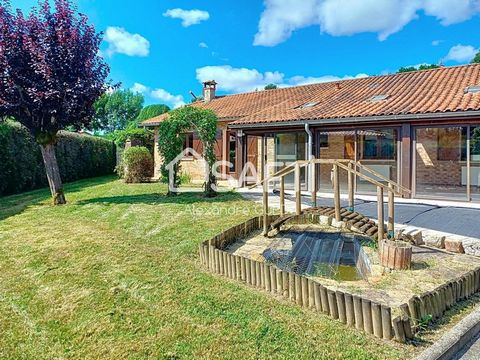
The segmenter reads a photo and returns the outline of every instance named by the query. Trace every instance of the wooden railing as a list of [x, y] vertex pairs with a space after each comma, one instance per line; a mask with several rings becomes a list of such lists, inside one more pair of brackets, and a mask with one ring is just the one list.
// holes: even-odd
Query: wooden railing
[[[294, 184], [296, 209], [295, 214], [300, 215], [302, 211], [301, 196], [301, 178], [300, 176], [301, 168], [311, 165], [311, 180], [313, 183], [311, 195], [313, 206], [317, 207], [317, 164], [324, 165], [328, 164], [332, 166], [332, 179], [334, 194], [335, 219], [341, 222], [341, 202], [340, 179], [339, 173], [341, 169], [347, 172], [348, 180], [348, 210], [354, 211], [355, 190], [354, 188], [355, 176], [356, 176], [376, 186], [377, 190], [378, 240], [382, 240], [385, 236], [384, 225], [385, 221], [384, 212], [384, 194], [387, 193], [388, 203], [388, 210], [387, 229], [389, 236], [393, 236], [394, 232], [394, 200], [396, 195], [399, 196], [410, 193], [410, 190], [383, 176], [377, 172], [360, 163], [351, 160], [337, 159], [315, 159], [311, 160], [299, 160], [250, 187], [253, 188], [262, 185], [263, 189], [263, 198], [264, 234], [268, 233], [268, 220], [267, 222], [269, 207], [268, 192], [269, 182], [275, 180], [280, 180], [280, 216], [285, 215], [285, 177], [294, 172]], [[385, 184], [366, 174], [366, 172], [385, 182]], [[363, 172], [357, 171], [359, 167]]]

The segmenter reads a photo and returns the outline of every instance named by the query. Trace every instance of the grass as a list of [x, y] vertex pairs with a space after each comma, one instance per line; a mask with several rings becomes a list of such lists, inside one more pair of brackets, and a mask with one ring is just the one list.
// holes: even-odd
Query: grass
[[182, 194], [176, 197], [165, 197], [166, 187], [161, 184], [126, 185], [110, 177], [77, 182], [66, 186], [67, 206], [51, 207], [48, 190], [41, 190], [0, 199], [0, 359], [68, 358], [159, 359], [208, 358], [243, 359], [252, 358], [399, 359], [411, 356], [414, 347], [385, 342], [348, 328], [339, 322], [227, 279], [210, 274], [199, 265], [197, 250], [200, 242], [254, 215], [257, 206], [234, 193], [225, 193], [214, 199], [206, 199], [198, 194]]

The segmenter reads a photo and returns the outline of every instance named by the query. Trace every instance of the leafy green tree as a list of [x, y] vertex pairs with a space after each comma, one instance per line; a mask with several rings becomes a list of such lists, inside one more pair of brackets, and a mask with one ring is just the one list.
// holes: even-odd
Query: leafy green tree
[[141, 111], [136, 120], [138, 125], [139, 124], [144, 121], [155, 117], [170, 111], [170, 107], [164, 104], [152, 104], [154, 105], [149, 105], [144, 107]]
[[[183, 134], [188, 131], [194, 131], [198, 136], [203, 146], [203, 156], [207, 163], [209, 168], [208, 176], [204, 184], [205, 196], [210, 197], [215, 196], [216, 177], [213, 172], [213, 166], [216, 161], [215, 148], [217, 128], [217, 115], [211, 110], [188, 106], [173, 110], [169, 114], [168, 118], [160, 123], [158, 145], [163, 162], [161, 170], [164, 179], [169, 179], [169, 171], [168, 166], [183, 150], [184, 137]], [[168, 184], [177, 187], [180, 183], [179, 170], [180, 172], [180, 164], [176, 163], [173, 167], [173, 183]], [[169, 185], [169, 194], [172, 194], [170, 190]]]
[[140, 113], [143, 107], [144, 99], [143, 94], [135, 93], [130, 90], [117, 90], [103, 95], [94, 103], [95, 111], [95, 116], [92, 126], [94, 130], [99, 131], [112, 132], [116, 130], [122, 130], [126, 128], [130, 122], [134, 122]]
[[432, 64], [422, 64], [417, 67], [413, 66], [407, 67], [401, 67], [398, 71], [398, 73], [412, 72], [413, 71], [426, 70], [438, 68], [440, 67], [440, 65]]
[[480, 52], [478, 52], [475, 56], [473, 60], [471, 61], [472, 65], [474, 63], [480, 63]]
[[264, 90], [273, 90], [278, 88], [279, 87], [275, 84], [271, 83], [267, 85], [264, 88]]

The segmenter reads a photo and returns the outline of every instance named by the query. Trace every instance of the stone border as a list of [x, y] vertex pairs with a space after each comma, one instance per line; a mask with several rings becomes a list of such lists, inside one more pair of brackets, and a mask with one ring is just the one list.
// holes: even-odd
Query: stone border
[[463, 319], [441, 338], [418, 356], [414, 360], [445, 360], [453, 358], [459, 351], [471, 341], [473, 337], [480, 332], [480, 307], [477, 307], [473, 312]]
[[[200, 259], [201, 263], [213, 272], [279, 296], [282, 296], [300, 306], [323, 313], [350, 326], [383, 339], [389, 340], [393, 338], [397, 341], [404, 342], [408, 339], [413, 338], [413, 331], [410, 320], [405, 317], [397, 317], [392, 320], [392, 309], [388, 306], [357, 295], [329, 288], [316, 280], [290, 272], [283, 271], [275, 266], [262, 262], [229, 253], [223, 250], [238, 239], [244, 237], [254, 231], [263, 229], [263, 217], [259, 216], [231, 228], [199, 245]], [[300, 223], [320, 223], [323, 215], [315, 214], [310, 211], [294, 218]], [[275, 215], [267, 217], [268, 225], [280, 217]], [[341, 228], [345, 228], [349, 226], [347, 222], [334, 224]]]

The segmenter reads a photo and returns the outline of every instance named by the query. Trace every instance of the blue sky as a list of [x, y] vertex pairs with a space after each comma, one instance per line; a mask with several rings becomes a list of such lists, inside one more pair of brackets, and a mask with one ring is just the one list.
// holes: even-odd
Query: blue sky
[[[402, 66], [441, 62], [447, 66], [468, 63], [480, 46], [480, 0], [256, 0], [236, 1], [214, 0], [207, 1], [173, 0], [74, 0], [81, 11], [87, 15], [98, 31], [105, 32], [102, 54], [111, 66], [111, 80], [121, 82], [123, 87], [143, 92], [147, 103], [166, 103], [171, 106], [178, 106], [190, 100], [189, 90], [201, 95], [200, 80], [217, 79], [220, 93], [235, 93], [260, 89], [267, 83], [273, 82], [281, 86], [287, 86], [359, 76], [383, 74], [395, 71]], [[36, 0], [12, 0], [12, 6], [28, 10]]]

